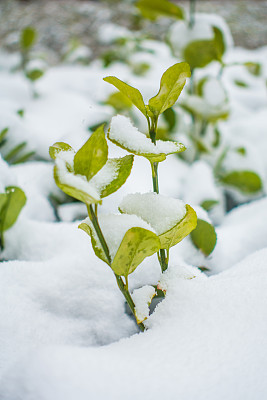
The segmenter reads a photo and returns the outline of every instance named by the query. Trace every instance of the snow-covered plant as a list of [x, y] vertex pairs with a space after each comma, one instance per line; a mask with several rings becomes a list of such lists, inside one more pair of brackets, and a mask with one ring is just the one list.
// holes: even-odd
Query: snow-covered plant
[[[169, 249], [178, 243], [196, 227], [197, 219], [195, 211], [180, 200], [169, 198], [159, 194], [158, 165], [170, 154], [178, 153], [186, 149], [181, 143], [157, 140], [157, 127], [159, 116], [176, 102], [190, 74], [189, 66], [185, 63], [180, 63], [172, 66], [164, 73], [161, 79], [159, 92], [145, 105], [143, 98], [139, 90], [127, 84], [115, 77], [107, 77], [103, 80], [112, 84], [142, 112], [148, 122], [149, 137], [137, 130], [128, 118], [118, 115], [112, 119], [108, 132], [108, 139], [131, 154], [121, 158], [108, 159], [108, 147], [103, 125], [96, 130], [85, 144], [76, 152], [67, 144], [62, 142], [56, 143], [50, 147], [50, 156], [55, 160], [54, 175], [56, 184], [67, 194], [85, 203], [88, 211], [88, 217], [78, 226], [91, 237], [92, 246], [96, 256], [108, 264], [113, 271], [118, 285], [136, 319], [140, 329], [144, 330], [143, 320], [149, 315], [139, 312], [129, 291], [128, 284], [128, 277], [146, 257], [157, 253], [162, 272], [167, 270], [169, 258]], [[121, 187], [129, 176], [132, 168], [134, 155], [146, 158], [151, 165], [153, 188], [154, 193], [130, 194], [125, 197], [119, 206], [120, 215], [98, 215], [97, 209], [105, 197], [113, 193]], [[148, 287], [145, 291], [147, 295], [147, 302], [150, 303], [156, 292], [154, 287]]]
[[0, 249], [3, 250], [5, 242], [4, 239], [4, 232], [13, 226], [26, 202], [26, 197], [22, 189], [14, 186], [10, 186], [5, 188], [5, 192], [0, 194]]

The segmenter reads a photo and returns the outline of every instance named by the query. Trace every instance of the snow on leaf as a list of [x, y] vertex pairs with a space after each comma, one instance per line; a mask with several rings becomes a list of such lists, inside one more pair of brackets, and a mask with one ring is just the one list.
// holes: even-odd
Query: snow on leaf
[[134, 302], [135, 306], [135, 314], [137, 322], [140, 323], [147, 319], [149, 315], [149, 307], [151, 303], [152, 300], [156, 294], [156, 291], [154, 287], [149, 285], [146, 285], [142, 287], [134, 290], [132, 294], [132, 298]]
[[113, 193], [117, 191], [125, 182], [129, 176], [132, 168], [133, 162], [133, 155], [127, 155], [127, 156], [120, 158], [109, 159], [103, 168], [92, 178], [91, 182], [98, 190], [100, 194], [101, 198], [108, 196]]
[[195, 228], [197, 219], [195, 212], [189, 205], [185, 205], [183, 201], [154, 193], [147, 193], [143, 194], [137, 193], [128, 195], [125, 197], [119, 207], [120, 212], [130, 214], [135, 214], [151, 225], [159, 237], [161, 244], [161, 248], [168, 249], [178, 243], [185, 237]]
[[55, 160], [58, 154], [63, 151], [70, 151], [74, 153], [74, 151], [72, 147], [68, 144], [63, 142], [57, 142], [50, 146], [49, 149], [49, 154], [52, 159]]
[[[109, 214], [105, 215], [99, 215], [98, 218], [99, 224], [104, 237], [108, 247], [111, 259], [113, 261], [116, 255], [125, 235], [131, 228], [136, 227], [144, 229], [142, 230], [147, 230], [154, 234], [153, 230], [146, 222], [134, 215], [122, 215]], [[92, 240], [94, 250], [97, 256], [107, 262], [102, 251], [102, 258], [98, 253], [101, 249], [101, 245], [98, 238], [92, 223], [89, 218], [86, 218], [81, 224], [80, 228], [84, 230], [89, 235], [94, 238], [94, 244]], [[87, 224], [90, 229], [86, 228], [83, 224]]]
[[108, 138], [114, 143], [133, 154], [145, 157], [151, 161], [161, 161], [165, 160], [167, 155], [184, 151], [185, 149], [184, 145], [180, 143], [168, 141], [164, 141], [158, 140], [155, 146], [151, 140], [142, 133], [138, 131], [138, 129], [132, 125], [130, 119], [122, 115], [118, 115], [114, 117], [113, 116], [110, 126], [108, 134]]

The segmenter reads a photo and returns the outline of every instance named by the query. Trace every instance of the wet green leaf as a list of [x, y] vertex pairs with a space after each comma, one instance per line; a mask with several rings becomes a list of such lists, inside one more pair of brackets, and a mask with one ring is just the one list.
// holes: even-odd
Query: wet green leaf
[[21, 33], [20, 42], [21, 48], [24, 50], [28, 50], [33, 46], [37, 39], [37, 33], [35, 29], [33, 27], [29, 26], [25, 28], [24, 28]]
[[0, 221], [1, 231], [8, 230], [16, 221], [20, 213], [26, 202], [26, 197], [22, 189], [14, 186], [6, 187], [6, 193], [0, 195]]
[[159, 115], [169, 108], [173, 106], [177, 100], [186, 82], [186, 78], [189, 78], [191, 75], [189, 64], [183, 62], [175, 64], [166, 70], [162, 76], [160, 84], [160, 89], [156, 96], [155, 96], [149, 100], [149, 108], [153, 115], [157, 119]]
[[103, 78], [103, 80], [113, 85], [135, 105], [147, 118], [147, 113], [145, 104], [142, 96], [139, 90], [129, 85], [117, 78], [113, 76], [110, 76]]
[[184, 19], [184, 14], [183, 9], [176, 5], [166, 0], [139, 0], [135, 5], [141, 12], [144, 17], [149, 19], [153, 21], [157, 19], [159, 17], [167, 17], [179, 19]]
[[239, 190], [245, 194], [251, 194], [259, 192], [262, 188], [262, 183], [261, 179], [258, 174], [252, 171], [245, 170], [243, 171], [233, 171], [221, 177], [220, 178], [221, 182], [227, 185], [234, 187]]
[[86, 177], [88, 181], [106, 164], [108, 156], [108, 149], [107, 142], [105, 136], [104, 130], [104, 126], [102, 125], [93, 133], [89, 139], [80, 149], [74, 156], [74, 168], [75, 174], [82, 175]]
[[216, 244], [217, 238], [215, 230], [213, 226], [209, 223], [208, 222], [198, 218], [197, 222], [197, 226], [191, 233], [191, 238], [194, 245], [206, 256], [207, 256], [213, 251]]
[[142, 261], [147, 257], [152, 255], [160, 249], [160, 242], [158, 236], [152, 232], [148, 230], [138, 227], [133, 227], [126, 232], [118, 250], [111, 265], [112, 270], [118, 275], [126, 277], [133, 272]]
[[194, 229], [195, 229], [197, 222], [197, 217], [195, 212], [193, 208], [188, 205], [186, 205], [186, 214], [183, 218], [182, 220], [178, 221], [176, 225], [174, 226], [169, 230], [160, 235], [159, 236], [160, 241], [162, 250], [163, 249], [168, 249], [181, 241]]

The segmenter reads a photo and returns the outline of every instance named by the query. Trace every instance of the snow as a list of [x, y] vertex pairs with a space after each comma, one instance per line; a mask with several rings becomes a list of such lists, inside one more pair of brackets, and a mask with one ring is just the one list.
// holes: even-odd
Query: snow
[[142, 322], [148, 318], [149, 316], [149, 306], [152, 300], [156, 293], [155, 288], [152, 286], [146, 285], [142, 287], [134, 290], [132, 294], [132, 298], [134, 302], [135, 306], [135, 314], [137, 318], [138, 321]]
[[127, 214], [135, 214], [151, 225], [157, 234], [160, 235], [169, 230], [181, 220], [186, 215], [186, 208], [184, 202], [181, 200], [171, 198], [160, 194], [152, 193], [136, 193], [127, 195], [122, 201], [119, 206], [120, 211]]
[[109, 139], [114, 141], [121, 145], [122, 147], [126, 148], [131, 152], [144, 155], [148, 154], [165, 154], [165, 155], [177, 152], [183, 148], [183, 145], [168, 141], [164, 141], [158, 140], [155, 146], [150, 139], [140, 132], [138, 130], [132, 123], [130, 119], [122, 115], [118, 115], [112, 118], [109, 130]]

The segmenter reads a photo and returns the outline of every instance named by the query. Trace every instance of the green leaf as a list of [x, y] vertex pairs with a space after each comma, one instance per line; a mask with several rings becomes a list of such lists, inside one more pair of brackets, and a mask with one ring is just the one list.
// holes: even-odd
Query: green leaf
[[216, 244], [217, 238], [217, 236], [214, 227], [209, 223], [201, 219], [197, 219], [197, 226], [191, 233], [191, 238], [195, 247], [196, 247], [206, 256], [208, 256], [213, 251]]
[[105, 103], [106, 104], [110, 105], [118, 112], [119, 112], [123, 111], [132, 107], [132, 103], [124, 94], [120, 92], [117, 92], [110, 95]]
[[16, 146], [5, 156], [5, 160], [9, 162], [12, 162], [12, 158], [13, 159], [18, 155], [20, 151], [24, 149], [27, 145], [27, 143], [25, 142], [23, 142], [21, 143]]
[[68, 144], [63, 142], [56, 142], [56, 143], [49, 147], [49, 154], [51, 158], [55, 160], [58, 154], [63, 151], [70, 151], [74, 152], [73, 148]]
[[259, 76], [261, 73], [261, 65], [259, 63], [253, 62], [248, 62], [244, 63], [244, 65], [250, 73], [256, 76]]
[[244, 88], [248, 88], [249, 86], [248, 84], [243, 81], [237, 79], [233, 81], [235, 82], [234, 83], [238, 86]]
[[1, 231], [8, 230], [16, 221], [20, 213], [26, 202], [26, 197], [23, 191], [19, 188], [14, 186], [6, 187], [6, 194], [1, 194], [0, 201], [0, 219]]
[[239, 190], [245, 194], [252, 194], [258, 192], [263, 188], [261, 179], [258, 174], [252, 171], [245, 170], [243, 171], [233, 171], [221, 177], [220, 176], [220, 181], [225, 184], [231, 186], [232, 186]]
[[33, 82], [37, 80], [43, 76], [44, 75], [44, 71], [39, 69], [34, 69], [26, 72], [26, 77]]
[[153, 21], [162, 16], [165, 17], [169, 17], [179, 19], [184, 19], [184, 13], [182, 9], [178, 6], [166, 0], [139, 0], [135, 5], [141, 12], [144, 17], [149, 19]]
[[191, 42], [187, 45], [183, 52], [184, 59], [190, 65], [191, 69], [199, 68], [203, 68], [211, 62], [215, 60], [220, 62], [225, 49], [222, 32], [217, 28], [213, 26], [214, 38], [211, 40], [199, 40]]
[[112, 270], [118, 275], [126, 277], [133, 272], [142, 261], [147, 257], [152, 255], [160, 249], [160, 242], [158, 236], [154, 233], [148, 230], [138, 227], [133, 227], [127, 231], [123, 238], [119, 248], [117, 252], [111, 265]]
[[7, 133], [8, 135], [9, 128], [7, 127], [3, 129], [2, 129], [0, 133], [0, 144], [4, 144], [4, 143], [6, 139]]
[[174, 226], [169, 230], [160, 235], [159, 236], [160, 241], [162, 250], [163, 249], [168, 249], [181, 241], [194, 229], [195, 229], [197, 222], [197, 217], [195, 212], [193, 208], [188, 205], [186, 205], [186, 209], [187, 211], [185, 216]]
[[113, 85], [135, 105], [147, 118], [147, 112], [145, 104], [142, 96], [139, 90], [125, 83], [119, 79], [113, 76], [110, 76], [103, 78], [103, 80]]
[[209, 211], [220, 202], [217, 200], [205, 200], [201, 203], [201, 207], [207, 211]]
[[102, 189], [100, 190], [100, 194], [101, 198], [106, 197], [115, 192], [123, 185], [129, 176], [132, 168], [134, 157], [133, 155], [127, 155], [126, 157], [120, 158], [109, 159], [106, 164], [106, 165], [103, 169], [107, 166], [107, 168], [111, 168], [115, 171], [116, 177], [111, 182], [106, 185], [103, 185]]
[[[99, 196], [94, 187], [89, 186], [89, 182], [83, 181], [81, 176], [75, 176], [73, 173], [69, 172], [68, 173], [70, 176], [71, 174], [72, 184], [68, 183], [63, 179], [58, 167], [56, 165], [54, 168], [54, 178], [57, 185], [62, 191], [68, 195], [77, 199], [88, 205], [96, 203], [101, 203], [101, 200]], [[84, 187], [86, 183], [88, 189]], [[67, 170], [67, 165], [66, 168]]]
[[106, 164], [108, 156], [108, 147], [104, 131], [104, 125], [102, 125], [93, 133], [89, 139], [74, 156], [74, 168], [75, 174], [82, 175], [86, 177], [88, 181]]
[[91, 243], [96, 256], [109, 265], [109, 263], [104, 252], [102, 248], [99, 244], [99, 241], [95, 235], [94, 231], [87, 223], [83, 222], [80, 224], [79, 224], [78, 228], [81, 229], [89, 235], [91, 239]]
[[183, 62], [175, 64], [166, 70], [162, 76], [160, 84], [160, 89], [156, 96], [155, 96], [149, 100], [149, 108], [153, 115], [157, 119], [159, 115], [169, 108], [173, 106], [177, 100], [186, 82], [186, 78], [189, 78], [191, 75], [189, 64]]
[[[176, 124], [176, 114], [172, 107], [167, 109], [162, 114], [164, 118], [168, 125], [168, 129], [170, 133], [174, 128]], [[158, 138], [158, 135], [157, 136]]]
[[28, 50], [32, 47], [35, 42], [37, 38], [37, 34], [35, 29], [33, 27], [29, 26], [25, 28], [24, 28], [21, 33], [20, 42], [21, 48], [24, 50]]

